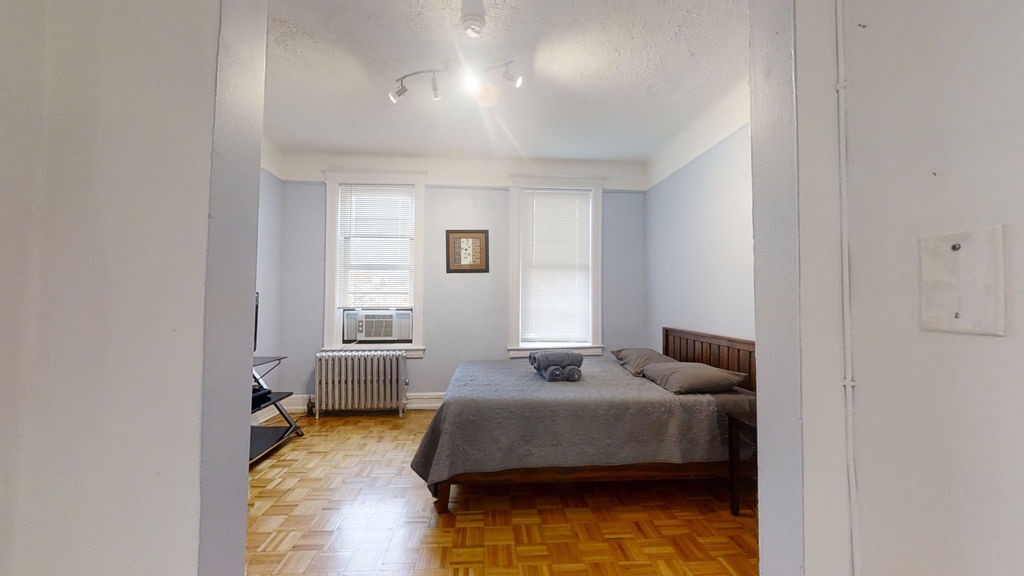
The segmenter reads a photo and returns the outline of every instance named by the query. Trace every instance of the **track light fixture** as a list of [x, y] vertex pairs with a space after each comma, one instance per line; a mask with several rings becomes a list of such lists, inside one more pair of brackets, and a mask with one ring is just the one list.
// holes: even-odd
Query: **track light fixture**
[[466, 35], [471, 38], [478, 38], [482, 33], [485, 22], [483, 15], [479, 14], [465, 14], [460, 18], [460, 23]]
[[521, 87], [524, 81], [523, 76], [514, 74], [510, 71], [509, 66], [511, 62], [505, 63], [505, 70], [502, 76], [511, 83], [516, 88]]
[[485, 9], [482, 0], [463, 0], [461, 12], [460, 25], [467, 36], [471, 38], [478, 38], [482, 33], [485, 22]]
[[[473, 75], [470, 70], [460, 70], [458, 66], [451, 66], [447, 61], [444, 68], [419, 70], [404, 75], [396, 79], [396, 88], [387, 94], [392, 103], [396, 103], [407, 91], [405, 81], [411, 77], [429, 74], [431, 78], [432, 99], [441, 100], [441, 93], [439, 87], [439, 75], [451, 72], [461, 72], [464, 77], [479, 77], [478, 73]], [[499, 64], [482, 70], [479, 74], [490, 72], [503, 69], [502, 76], [516, 88], [522, 87], [523, 77], [512, 72], [510, 67], [515, 60], [509, 60]]]
[[395, 90], [391, 91], [388, 95], [392, 103], [397, 103], [400, 98], [407, 92], [407, 88], [404, 85], [404, 79], [398, 79], [398, 86]]
[[433, 73], [431, 82], [432, 86], [432, 96], [433, 100], [440, 100], [441, 97], [438, 86], [438, 82], [436, 73]]

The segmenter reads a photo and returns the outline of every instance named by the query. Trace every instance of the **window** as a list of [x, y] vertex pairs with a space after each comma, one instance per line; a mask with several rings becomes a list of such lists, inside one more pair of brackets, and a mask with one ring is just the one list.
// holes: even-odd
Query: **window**
[[[421, 344], [419, 321], [422, 296], [420, 266], [422, 251], [416, 232], [422, 229], [422, 184], [402, 183], [401, 179], [378, 177], [374, 183], [362, 183], [363, 178], [337, 174], [338, 181], [328, 181], [325, 281], [325, 311], [324, 348], [336, 348], [342, 345], [342, 313], [345, 308], [413, 308], [413, 347]], [[372, 347], [394, 347], [409, 348], [408, 345], [383, 345], [378, 343]]]
[[601, 189], [599, 184], [569, 186], [564, 183], [554, 186], [541, 183], [525, 183], [512, 188], [512, 211], [515, 216], [512, 241], [515, 284], [513, 290], [510, 349], [513, 357], [528, 353], [528, 349], [555, 347], [583, 348], [600, 354], [600, 251]]
[[415, 191], [413, 186], [363, 186], [341, 185], [339, 191], [337, 241], [336, 294], [336, 307], [390, 308], [411, 308], [414, 287]]

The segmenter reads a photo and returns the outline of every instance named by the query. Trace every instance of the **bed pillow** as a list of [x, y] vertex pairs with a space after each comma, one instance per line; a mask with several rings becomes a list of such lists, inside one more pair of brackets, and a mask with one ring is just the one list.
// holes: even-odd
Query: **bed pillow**
[[727, 370], [700, 363], [686, 362], [650, 363], [643, 370], [643, 375], [650, 380], [669, 391], [676, 394], [715, 393], [725, 392], [742, 383], [747, 379], [747, 374]]
[[661, 363], [678, 362], [674, 359], [649, 348], [623, 348], [625, 349], [613, 350], [610, 352], [616, 358], [620, 365], [635, 376], [641, 376], [645, 367], [654, 363]]

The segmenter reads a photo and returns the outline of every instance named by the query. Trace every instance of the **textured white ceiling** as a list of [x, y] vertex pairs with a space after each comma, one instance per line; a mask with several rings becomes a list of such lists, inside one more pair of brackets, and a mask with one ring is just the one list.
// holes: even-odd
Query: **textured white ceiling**
[[[469, 39], [459, 28], [462, 0], [271, 0], [268, 40], [265, 130], [268, 138], [285, 151], [297, 151], [444, 156], [645, 160], [748, 75], [747, 0], [483, 0], [487, 20], [481, 38]], [[429, 74], [407, 79], [408, 93], [395, 105], [386, 97], [398, 77], [415, 70], [466, 67], [486, 68], [513, 59], [512, 70], [526, 77], [523, 87], [516, 90], [501, 77], [502, 68], [483, 75], [493, 86], [493, 102], [484, 106], [463, 91], [457, 73], [439, 74], [441, 101], [432, 100]]]

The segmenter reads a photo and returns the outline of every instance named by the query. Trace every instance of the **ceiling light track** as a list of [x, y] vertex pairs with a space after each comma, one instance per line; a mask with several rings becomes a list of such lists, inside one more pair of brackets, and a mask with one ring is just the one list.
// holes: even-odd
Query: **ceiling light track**
[[[459, 67], [447, 66], [443, 68], [418, 70], [402, 75], [395, 80], [397, 86], [387, 94], [392, 103], [397, 103], [407, 91], [406, 80], [419, 75], [431, 75], [432, 98], [439, 101], [441, 97], [438, 79], [439, 75], [459, 71]], [[510, 69], [515, 60], [508, 60], [499, 64], [480, 70], [481, 74], [503, 69], [501, 76], [516, 88], [520, 88], [523, 83], [523, 76], [515, 74]], [[473, 74], [468, 70], [463, 70], [464, 73]]]

